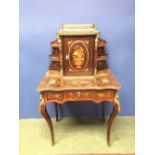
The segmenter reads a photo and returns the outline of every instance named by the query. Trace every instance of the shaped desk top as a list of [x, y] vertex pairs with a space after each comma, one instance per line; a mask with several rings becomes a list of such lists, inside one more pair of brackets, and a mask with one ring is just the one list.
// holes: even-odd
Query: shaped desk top
[[[41, 81], [39, 86], [37, 87], [37, 91], [41, 92], [46, 91], [55, 91], [74, 90], [103, 90], [107, 89], [120, 90], [121, 86], [117, 81], [112, 72], [108, 69], [97, 73], [97, 77], [95, 80], [94, 77], [88, 76], [84, 76], [76, 77], [78, 76], [65, 77], [61, 78], [60, 72], [49, 70]], [[62, 84], [61, 82], [62, 80]]]

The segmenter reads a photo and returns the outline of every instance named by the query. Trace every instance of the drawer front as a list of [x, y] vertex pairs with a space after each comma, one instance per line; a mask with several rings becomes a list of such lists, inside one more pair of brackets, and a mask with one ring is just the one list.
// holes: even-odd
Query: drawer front
[[51, 100], [62, 101], [64, 98], [63, 92], [47, 92], [46, 95], [47, 100]]
[[94, 97], [95, 95], [95, 100], [100, 101], [113, 101], [115, 94], [115, 92], [114, 91], [105, 90], [101, 91], [95, 91]]
[[88, 99], [88, 101], [93, 99], [93, 91], [82, 91], [78, 90], [80, 91], [66, 91], [65, 94], [65, 99], [72, 101], [75, 100], [82, 100], [87, 101]]
[[66, 90], [68, 91], [56, 92], [45, 92], [44, 95], [46, 97], [46, 101], [50, 102], [54, 102], [63, 103], [67, 101], [93, 101], [97, 103], [105, 101], [113, 101], [115, 96], [116, 91], [110, 90], [101, 90], [103, 91], [96, 90], [92, 91], [94, 90]]

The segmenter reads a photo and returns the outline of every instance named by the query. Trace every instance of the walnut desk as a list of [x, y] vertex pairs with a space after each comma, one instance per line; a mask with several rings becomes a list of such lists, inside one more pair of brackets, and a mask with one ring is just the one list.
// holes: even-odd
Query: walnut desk
[[90, 101], [94, 102], [98, 104], [104, 102], [111, 102], [113, 105], [113, 109], [108, 121], [107, 130], [107, 143], [110, 144], [110, 134], [112, 123], [117, 114], [120, 110], [120, 103], [118, 97], [118, 92], [121, 87], [112, 73], [108, 67], [107, 62], [107, 54], [104, 50], [104, 46], [106, 45], [106, 41], [99, 38], [99, 33], [96, 29], [94, 25], [88, 24], [84, 25], [63, 25], [60, 31], [58, 32], [56, 40], [51, 42], [52, 52], [50, 56], [51, 63], [47, 72], [43, 79], [41, 80], [40, 84], [37, 89], [40, 93], [40, 100], [39, 109], [41, 114], [46, 120], [50, 130], [51, 136], [52, 144], [54, 144], [54, 132], [52, 122], [46, 109], [46, 105], [51, 102], [55, 103], [56, 109], [56, 118], [58, 119], [57, 105], [63, 104], [68, 101]]

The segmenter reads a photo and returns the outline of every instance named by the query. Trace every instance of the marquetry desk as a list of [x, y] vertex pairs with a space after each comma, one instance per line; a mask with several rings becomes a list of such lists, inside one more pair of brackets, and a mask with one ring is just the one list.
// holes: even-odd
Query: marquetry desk
[[46, 104], [53, 102], [56, 107], [56, 117], [58, 121], [57, 105], [63, 104], [68, 101], [91, 101], [96, 103], [111, 102], [113, 105], [113, 110], [109, 118], [107, 128], [107, 143], [110, 144], [110, 136], [111, 126], [113, 121], [117, 114], [120, 110], [120, 103], [118, 97], [118, 91], [120, 90], [121, 86], [116, 79], [108, 67], [107, 62], [107, 54], [104, 50], [105, 44], [106, 46], [106, 41], [99, 38], [99, 33], [96, 29], [94, 25], [89, 24], [85, 25], [63, 25], [61, 29], [57, 34], [57, 39], [51, 42], [52, 50], [50, 57], [51, 63], [47, 72], [43, 79], [41, 80], [40, 85], [36, 88], [40, 93], [40, 100], [39, 109], [41, 114], [45, 119], [50, 129], [52, 144], [54, 144], [54, 133], [53, 128], [52, 121], [46, 109]]

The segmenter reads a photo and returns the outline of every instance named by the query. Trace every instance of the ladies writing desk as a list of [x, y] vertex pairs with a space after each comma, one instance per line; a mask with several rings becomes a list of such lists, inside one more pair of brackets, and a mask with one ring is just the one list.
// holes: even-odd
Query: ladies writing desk
[[71, 25], [65, 24], [57, 34], [57, 39], [51, 42], [52, 51], [50, 57], [51, 63], [47, 72], [43, 79], [41, 80], [40, 85], [36, 88], [40, 93], [40, 100], [39, 109], [41, 114], [46, 120], [50, 130], [51, 136], [52, 144], [54, 144], [54, 133], [53, 128], [52, 121], [46, 109], [46, 105], [51, 102], [55, 103], [56, 109], [56, 117], [58, 117], [57, 108], [58, 104], [63, 104], [68, 101], [90, 101], [94, 102], [98, 104], [104, 102], [111, 102], [113, 105], [113, 109], [108, 121], [107, 130], [107, 143], [110, 144], [110, 136], [111, 126], [113, 121], [117, 114], [120, 110], [120, 103], [118, 97], [118, 91], [121, 87], [112, 73], [108, 67], [107, 62], [107, 54], [104, 50], [105, 44], [106, 46], [106, 41], [99, 38], [99, 33], [96, 29], [94, 25], [89, 24], [83, 25]]

